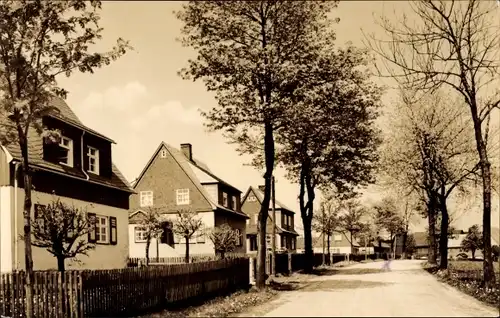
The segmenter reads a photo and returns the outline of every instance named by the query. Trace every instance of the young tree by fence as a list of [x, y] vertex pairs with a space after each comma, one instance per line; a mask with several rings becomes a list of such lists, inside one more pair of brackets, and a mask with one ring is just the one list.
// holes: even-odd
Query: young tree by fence
[[403, 233], [404, 229], [403, 221], [401, 217], [400, 213], [398, 213], [398, 208], [397, 204], [393, 198], [389, 197], [384, 197], [382, 201], [375, 205], [374, 208], [376, 212], [375, 221], [379, 228], [384, 229], [389, 235], [390, 242], [391, 246], [391, 253], [394, 252], [394, 240], [397, 235]]
[[102, 29], [99, 25], [99, 17], [100, 1], [87, 2], [83, 1], [37, 1], [17, 0], [0, 2], [0, 20], [2, 24], [0, 31], [0, 105], [3, 110], [0, 119], [0, 143], [18, 144], [22, 157], [20, 172], [23, 180], [24, 194], [24, 245], [26, 270], [27, 274], [26, 283], [27, 317], [32, 318], [33, 270], [31, 220], [32, 196], [32, 171], [30, 165], [28, 149], [30, 137], [34, 134], [47, 136], [46, 141], [58, 142], [59, 133], [47, 130], [42, 123], [42, 117], [51, 112], [58, 112], [51, 104], [54, 95], [65, 98], [67, 92], [56, 84], [57, 76], [62, 75], [70, 76], [74, 72], [91, 72], [107, 64], [123, 55], [129, 47], [126, 41], [118, 38], [117, 45], [111, 51], [102, 53], [88, 52], [91, 45], [101, 38]]
[[351, 250], [350, 253], [354, 255], [354, 247], [353, 240], [355, 237], [355, 235], [363, 229], [363, 219], [368, 213], [367, 209], [355, 198], [350, 198], [352, 199], [347, 200], [342, 203], [342, 213], [340, 217], [340, 222], [339, 227], [343, 232], [347, 232], [350, 236], [349, 238]]
[[475, 254], [477, 250], [482, 250], [483, 248], [483, 234], [478, 224], [471, 226], [468, 230], [467, 234], [463, 241], [461, 243], [461, 249], [464, 251], [470, 251], [472, 255], [472, 259], [475, 260]]
[[185, 262], [189, 264], [189, 247], [190, 239], [194, 236], [196, 232], [200, 232], [199, 235], [205, 235], [201, 231], [203, 227], [203, 223], [198, 213], [190, 209], [181, 209], [177, 211], [176, 217], [173, 222], [173, 232], [178, 236], [182, 237], [185, 241], [186, 246], [185, 253]]
[[403, 15], [401, 20], [394, 22], [386, 18], [381, 19], [380, 25], [390, 39], [373, 37], [367, 38], [368, 45], [380, 56], [387, 73], [381, 76], [390, 76], [403, 86], [417, 93], [413, 98], [417, 99], [441, 87], [449, 88], [465, 101], [464, 105], [469, 112], [473, 125], [477, 156], [481, 172], [483, 199], [483, 225], [484, 242], [483, 280], [488, 288], [494, 288], [495, 282], [491, 249], [491, 213], [492, 175], [491, 159], [487, 149], [490, 118], [494, 110], [500, 108], [500, 95], [498, 90], [490, 88], [498, 85], [500, 70], [499, 55], [500, 32], [498, 32], [498, 7], [494, 1], [473, 0], [469, 1], [416, 1], [411, 5], [412, 13]]
[[222, 225], [215, 227], [211, 230], [209, 234], [209, 238], [214, 245], [215, 251], [223, 260], [226, 254], [232, 252], [236, 247], [239, 239], [237, 231], [236, 231], [227, 224], [222, 224]]
[[139, 222], [140, 229], [142, 232], [146, 241], [145, 254], [146, 262], [146, 266], [150, 265], [149, 264], [149, 252], [151, 241], [154, 238], [159, 239], [163, 232], [163, 226], [160, 219], [160, 212], [158, 208], [154, 207], [149, 207], [145, 209], [143, 216]]
[[320, 203], [320, 210], [314, 214], [312, 226], [315, 231], [325, 236], [327, 243], [327, 248], [326, 253], [330, 255], [330, 240], [335, 230], [337, 230], [339, 226], [339, 216], [340, 202], [335, 198], [329, 198]]
[[86, 255], [91, 250], [95, 248], [95, 244], [88, 242], [87, 237], [89, 232], [95, 229], [85, 209], [67, 205], [57, 198], [47, 205], [35, 204], [35, 218], [31, 223], [34, 239], [31, 245], [41, 248], [43, 248], [56, 257], [59, 271], [65, 272], [65, 260], [75, 258], [79, 255]]

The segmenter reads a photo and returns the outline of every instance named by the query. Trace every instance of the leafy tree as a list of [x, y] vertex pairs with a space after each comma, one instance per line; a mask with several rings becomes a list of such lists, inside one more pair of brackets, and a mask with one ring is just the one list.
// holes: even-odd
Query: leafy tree
[[494, 258], [495, 261], [498, 261], [499, 256], [500, 252], [500, 249], [498, 245], [493, 245], [492, 247], [492, 251]]
[[232, 228], [227, 224], [222, 224], [222, 225], [215, 227], [211, 230], [209, 234], [209, 238], [214, 245], [215, 251], [223, 260], [227, 253], [233, 252], [237, 245], [239, 239], [237, 231]]
[[140, 220], [139, 225], [142, 231], [144, 231], [146, 242], [145, 252], [146, 262], [146, 266], [150, 265], [149, 264], [149, 252], [151, 241], [154, 237], [158, 239], [163, 232], [163, 227], [162, 223], [160, 219], [160, 214], [158, 209], [154, 207], [148, 207], [145, 211], [143, 218]]
[[[321, 48], [315, 41], [318, 33], [322, 32], [329, 23], [327, 15], [338, 2], [330, 1], [192, 1], [183, 5], [183, 9], [176, 14], [183, 23], [183, 44], [194, 48], [198, 54], [180, 74], [184, 79], [203, 80], [207, 89], [215, 93], [218, 106], [203, 114], [208, 120], [207, 126], [213, 130], [221, 130], [230, 141], [238, 144], [240, 152], [254, 154], [256, 158], [263, 158], [265, 186], [264, 196], [259, 214], [258, 230], [259, 234], [256, 286], [262, 289], [265, 285], [266, 228], [271, 192], [271, 179], [275, 165], [275, 133], [284, 126], [285, 109], [295, 107], [289, 96], [300, 83], [299, 73], [307, 69], [306, 64], [310, 55]], [[259, 147], [259, 136], [263, 136], [263, 148]]]
[[365, 67], [368, 60], [367, 52], [350, 45], [343, 49], [335, 49], [330, 37], [325, 36], [323, 49], [315, 59], [310, 59], [310, 66], [305, 74], [300, 86], [293, 94], [292, 98], [297, 106], [288, 109], [288, 125], [277, 133], [277, 141], [279, 145], [278, 158], [287, 170], [289, 179], [300, 184], [299, 198], [304, 231], [306, 270], [312, 270], [312, 245], [311, 224], [314, 216], [313, 209], [316, 189], [332, 189], [338, 193], [350, 193], [356, 188], [372, 182], [372, 173], [377, 157], [376, 149], [379, 143], [378, 132], [373, 123], [377, 115], [376, 110], [379, 104], [381, 89], [370, 81], [370, 77]]
[[353, 198], [343, 202], [342, 207], [343, 212], [340, 217], [339, 227], [343, 232], [347, 232], [350, 234], [350, 238], [351, 254], [355, 253], [354, 252], [353, 245], [353, 237], [355, 237], [355, 234], [363, 230], [364, 228], [363, 218], [367, 215], [368, 211], [358, 200]]
[[498, 86], [500, 67], [498, 60], [498, 46], [500, 42], [500, 34], [496, 25], [498, 7], [491, 1], [472, 0], [465, 2], [424, 0], [426, 1], [415, 1], [412, 6], [413, 15], [403, 15], [401, 20], [394, 24], [385, 18], [381, 20], [380, 24], [390, 39], [377, 40], [373, 35], [368, 44], [381, 57], [388, 74], [381, 74], [391, 76], [400, 84], [414, 92], [412, 99], [416, 99], [441, 87], [449, 88], [465, 101], [464, 106], [469, 111], [473, 126], [475, 144], [482, 178], [484, 246], [483, 277], [486, 287], [491, 288], [495, 285], [495, 277], [491, 255], [491, 208], [492, 170], [487, 148], [490, 118], [494, 109], [498, 109], [500, 105], [500, 95], [498, 89], [491, 90], [492, 85]]
[[461, 244], [461, 249], [464, 251], [470, 251], [472, 255], [472, 259], [475, 260], [475, 254], [476, 250], [482, 250], [482, 248], [484, 244], [483, 242], [484, 238], [480, 228], [479, 225], [472, 225], [468, 230], [467, 236], [464, 239]]
[[375, 222], [379, 227], [381, 229], [385, 230], [389, 234], [389, 238], [391, 242], [391, 252], [394, 252], [394, 240], [396, 236], [404, 231], [403, 222], [401, 216], [398, 212], [398, 208], [396, 203], [393, 199], [389, 197], [384, 197], [382, 201], [375, 205], [374, 208], [376, 212], [375, 218]]
[[[185, 253], [185, 262], [189, 264], [189, 242], [196, 232], [200, 231], [203, 227], [203, 223], [198, 213], [189, 209], [182, 209], [177, 211], [176, 219], [173, 222], [173, 232], [180, 237], [184, 238], [186, 246]], [[200, 235], [204, 235], [202, 232]]]
[[414, 254], [416, 250], [416, 244], [414, 236], [412, 233], [408, 233], [407, 236], [405, 244], [405, 256]]
[[87, 252], [95, 248], [95, 244], [88, 242], [87, 238], [89, 231], [94, 231], [94, 227], [91, 223], [85, 210], [77, 208], [73, 206], [69, 206], [58, 199], [55, 199], [46, 206], [37, 205], [35, 213], [36, 218], [31, 222], [33, 238], [32, 245], [40, 248], [44, 248], [56, 258], [59, 271], [65, 272], [65, 260], [75, 258], [79, 255], [87, 255]]
[[327, 254], [330, 254], [330, 241], [331, 237], [339, 225], [339, 215], [340, 201], [331, 198], [322, 202], [320, 206], [320, 211], [314, 215], [313, 220], [312, 226], [315, 231], [320, 233], [326, 237], [327, 243]]
[[82, 0], [64, 1], [48, 1], [6, 0], [0, 2], [0, 106], [2, 110], [0, 117], [0, 140], [1, 144], [14, 143], [19, 145], [22, 154], [21, 171], [25, 193], [24, 210], [24, 233], [25, 259], [27, 276], [26, 283], [26, 314], [28, 318], [33, 316], [32, 294], [33, 266], [31, 243], [31, 205], [32, 174], [28, 154], [29, 137], [34, 133], [46, 136], [48, 141], [57, 141], [58, 134], [43, 127], [41, 118], [48, 113], [57, 111], [50, 105], [53, 94], [64, 98], [67, 92], [58, 86], [56, 79], [59, 74], [69, 76], [75, 71], [92, 73], [95, 69], [108, 64], [125, 53], [129, 46], [124, 40], [118, 38], [117, 45], [111, 51], [102, 53], [89, 53], [89, 46], [101, 38], [102, 28], [99, 27], [99, 10], [101, 6], [99, 1], [86, 2]]

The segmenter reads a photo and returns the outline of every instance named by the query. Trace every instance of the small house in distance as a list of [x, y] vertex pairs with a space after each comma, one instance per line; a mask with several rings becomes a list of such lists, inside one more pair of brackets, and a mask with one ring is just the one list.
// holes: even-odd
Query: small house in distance
[[228, 224], [239, 233], [239, 239], [235, 253], [242, 253], [246, 252], [245, 231], [245, 221], [249, 217], [242, 212], [240, 203], [241, 191], [215, 175], [206, 164], [194, 158], [192, 145], [188, 143], [182, 144], [179, 150], [162, 141], [140, 174], [133, 186], [137, 194], [130, 197], [130, 205], [129, 234], [130, 244], [129, 253], [131, 258], [145, 258], [145, 244], [144, 230], [140, 227], [141, 218], [152, 208], [159, 212], [165, 228], [164, 234], [161, 238], [152, 240], [149, 252], [150, 257], [178, 257], [184, 255], [186, 244], [184, 238], [175, 236], [173, 242], [170, 238], [169, 226], [176, 217], [177, 211], [187, 209], [196, 212], [201, 219], [204, 225], [190, 240], [190, 255], [215, 255], [214, 246], [207, 236], [207, 231], [214, 227], [224, 224]]
[[[257, 231], [258, 215], [261, 208], [261, 204], [264, 196], [264, 186], [260, 186], [257, 188], [250, 186], [242, 199], [242, 211], [249, 216], [247, 223], [246, 237], [247, 243], [247, 251], [251, 253], [257, 251]], [[276, 249], [279, 251], [296, 251], [296, 239], [299, 234], [295, 231], [294, 222], [294, 218], [295, 212], [288, 208], [283, 204], [277, 200], [275, 200], [276, 226]], [[270, 204], [269, 213], [269, 217], [266, 230], [267, 247], [271, 249], [272, 237], [272, 208]]]

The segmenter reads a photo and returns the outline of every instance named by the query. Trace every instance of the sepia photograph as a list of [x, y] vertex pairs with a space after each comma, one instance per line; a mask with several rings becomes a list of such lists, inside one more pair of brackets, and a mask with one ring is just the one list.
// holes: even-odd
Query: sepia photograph
[[184, 317], [500, 317], [500, 0], [200, 0], [194, 1], [0, 0], [0, 318], [69, 318], [102, 317], [161, 318]]

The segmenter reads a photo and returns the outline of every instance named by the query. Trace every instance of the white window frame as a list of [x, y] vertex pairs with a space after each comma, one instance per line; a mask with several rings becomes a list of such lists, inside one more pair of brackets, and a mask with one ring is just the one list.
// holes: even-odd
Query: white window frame
[[166, 149], [162, 149], [160, 153], [160, 157], [162, 158], [166, 158], [167, 156], [167, 151]]
[[229, 205], [228, 193], [224, 192], [222, 194], [223, 200], [222, 204], [224, 207], [228, 207]]
[[[66, 165], [72, 167], [73, 167], [73, 140], [67, 137], [63, 136], [61, 136], [59, 144], [60, 147], [66, 150], [67, 150], [67, 162], [60, 161], [60, 164]], [[64, 145], [64, 141], [68, 141], [68, 145]]]
[[153, 192], [154, 191], [140, 191], [140, 206], [142, 207], [153, 206], [154, 199]]
[[231, 197], [232, 201], [232, 209], [236, 211], [237, 209], [237, 197], [235, 196], [233, 196]]
[[205, 235], [205, 231], [204, 227], [202, 227], [195, 233], [196, 239], [196, 243], [200, 244], [204, 244], [206, 242]]
[[237, 243], [236, 247], [237, 246], [242, 246], [243, 244], [242, 237], [242, 233], [240, 229], [235, 229], [236, 232], [238, 236]]
[[[99, 149], [89, 146], [87, 146], [88, 165], [88, 169], [87, 171], [98, 175], [99, 173]], [[94, 160], [94, 165], [93, 163], [94, 169], [90, 168], [92, 167], [92, 160]], [[93, 156], [91, 153], [93, 151], [95, 152]]]
[[184, 188], [186, 189], [177, 189], [176, 192], [176, 201], [177, 205], [186, 205], [190, 204], [190, 192], [188, 188]]
[[256, 200], [256, 199], [255, 195], [251, 194], [249, 194], [247, 198], [247, 201], [251, 202], [255, 202]]
[[342, 241], [342, 234], [334, 234], [334, 238], [333, 236], [335, 242], [339, 242]]
[[[95, 227], [96, 243], [101, 244], [109, 244], [110, 242], [110, 229], [109, 218], [108, 216], [96, 215], [96, 220]], [[101, 234], [105, 234], [105, 238], [103, 240]], [[102, 224], [101, 220], [105, 220], [104, 224]]]
[[140, 226], [135, 226], [134, 229], [134, 238], [136, 243], [141, 243], [146, 242], [146, 232], [144, 228]]

